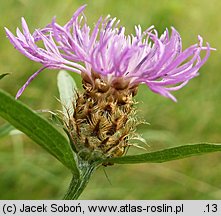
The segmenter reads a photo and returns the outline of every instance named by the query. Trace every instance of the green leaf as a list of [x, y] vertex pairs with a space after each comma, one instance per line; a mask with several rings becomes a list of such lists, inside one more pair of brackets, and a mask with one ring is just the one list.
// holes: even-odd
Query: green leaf
[[73, 104], [75, 101], [76, 95], [76, 91], [77, 89], [76, 84], [74, 80], [66, 71], [62, 70], [58, 73], [57, 80], [57, 84], [60, 96], [60, 100], [62, 104], [63, 111], [66, 117], [68, 118], [68, 114], [72, 114], [74, 110], [73, 109]]
[[10, 74], [8, 73], [3, 73], [5, 74], [0, 74], [0, 80], [6, 76]]
[[0, 89], [0, 115], [12, 125], [16, 128], [24, 133], [54, 156], [60, 161], [67, 167], [72, 170], [73, 174], [78, 176], [79, 174], [74, 158], [74, 154], [71, 149], [69, 142], [65, 136], [56, 128], [52, 124], [22, 103]]
[[197, 144], [190, 144], [169, 148], [158, 151], [143, 154], [126, 156], [122, 157], [108, 159], [103, 162], [109, 162], [121, 164], [125, 164], [146, 163], [160, 163], [175, 160], [181, 159], [193, 156], [196, 156], [208, 153], [221, 151], [221, 144], [209, 143], [201, 143]]

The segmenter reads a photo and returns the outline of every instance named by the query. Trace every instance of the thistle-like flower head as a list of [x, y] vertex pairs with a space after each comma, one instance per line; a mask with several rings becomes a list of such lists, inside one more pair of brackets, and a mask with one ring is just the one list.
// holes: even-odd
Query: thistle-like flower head
[[[136, 94], [138, 85], [142, 83], [146, 84], [152, 91], [176, 101], [175, 97], [171, 93], [171, 91], [178, 90], [188, 83], [189, 80], [198, 75], [198, 71], [208, 58], [211, 49], [208, 43], [204, 47], [202, 38], [198, 36], [199, 42], [182, 51], [182, 44], [180, 35], [173, 27], [170, 34], [167, 29], [160, 37], [153, 26], [143, 31], [140, 26], [135, 26], [135, 35], [125, 35], [125, 27], [119, 27], [119, 21], [115, 18], [108, 17], [99, 19], [91, 31], [87, 23], [86, 18], [83, 13], [85, 6], [81, 6], [74, 14], [70, 21], [63, 26], [59, 25], [54, 18], [51, 23], [42, 29], [37, 29], [32, 35], [24, 19], [22, 17], [22, 24], [23, 34], [18, 28], [16, 37], [6, 28], [7, 35], [14, 47], [27, 57], [34, 61], [41, 63], [43, 67], [32, 75], [25, 84], [18, 92], [16, 96], [18, 98], [33, 79], [42, 71], [46, 68], [53, 69], [64, 69], [77, 73], [81, 75], [84, 92], [77, 92], [77, 99], [73, 102], [74, 111], [65, 123], [70, 138], [73, 144], [74, 151], [84, 160], [102, 158], [118, 157], [123, 155], [128, 147], [132, 145], [130, 141], [136, 137], [135, 128], [138, 122], [135, 116], [134, 103], [133, 98]], [[44, 42], [42, 47], [38, 46], [38, 41]], [[202, 59], [200, 55], [204, 49], [205, 55]]]
[[[40, 72], [46, 68], [53, 69], [64, 69], [81, 74], [84, 80], [94, 84], [94, 77], [99, 76], [99, 80], [117, 88], [133, 88], [139, 84], [144, 83], [154, 92], [177, 101], [171, 92], [179, 89], [186, 85], [188, 81], [198, 75], [198, 71], [208, 58], [211, 49], [208, 43], [204, 47], [202, 38], [198, 36], [198, 43], [190, 46], [190, 47], [182, 51], [182, 44], [180, 35], [175, 28], [171, 27], [171, 33], [166, 29], [164, 33], [160, 36], [153, 26], [143, 31], [139, 25], [135, 27], [135, 35], [125, 35], [125, 27], [119, 27], [119, 20], [108, 17], [99, 19], [92, 30], [87, 24], [86, 18], [83, 13], [85, 5], [76, 11], [70, 21], [63, 26], [59, 25], [54, 18], [51, 23], [42, 29], [37, 29], [32, 35], [30, 32], [24, 18], [22, 18], [22, 33], [18, 28], [16, 37], [6, 28], [7, 35], [14, 47], [27, 57], [34, 61], [41, 63], [43, 67], [31, 76], [22, 88], [18, 92], [16, 97], [18, 98], [29, 84]], [[43, 48], [37, 45], [38, 40], [43, 42]], [[204, 49], [205, 55], [202, 59], [200, 55]]]

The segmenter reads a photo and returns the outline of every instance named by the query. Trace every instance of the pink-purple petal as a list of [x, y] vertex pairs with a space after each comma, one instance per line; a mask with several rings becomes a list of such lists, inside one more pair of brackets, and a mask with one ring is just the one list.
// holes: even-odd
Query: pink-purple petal
[[[17, 95], [19, 96], [30, 83], [44, 68], [55, 69], [65, 69], [77, 73], [86, 73], [91, 76], [92, 71], [98, 73], [105, 78], [107, 76], [110, 83], [118, 77], [124, 78], [130, 81], [131, 86], [144, 83], [154, 92], [176, 101], [175, 97], [170, 93], [180, 89], [186, 85], [190, 80], [199, 74], [199, 70], [207, 60], [210, 54], [210, 50], [215, 50], [207, 43], [204, 47], [202, 37], [198, 36], [198, 44], [192, 45], [184, 50], [182, 50], [182, 43], [181, 36], [174, 27], [171, 27], [171, 35], [167, 28], [162, 35], [159, 35], [156, 29], [152, 26], [143, 31], [140, 25], [135, 26], [135, 35], [126, 35], [124, 26], [118, 27], [120, 21], [115, 18], [108, 16], [104, 18], [100, 17], [92, 30], [87, 24], [87, 20], [83, 12], [87, 5], [82, 5], [74, 14], [70, 20], [63, 26], [59, 25], [53, 17], [51, 23], [42, 29], [37, 29], [32, 35], [24, 18], [22, 18], [22, 26], [23, 34], [18, 28], [16, 37], [5, 27], [7, 36], [16, 49], [32, 60], [40, 63], [44, 66], [29, 78], [25, 85], [21, 88]], [[43, 46], [39, 47], [36, 43], [38, 41], [43, 41]], [[202, 59], [201, 56], [202, 52], [206, 53]]]
[[29, 78], [26, 82], [19, 90], [16, 95], [16, 99], [18, 99], [29, 84], [33, 81], [36, 76], [46, 68], [48, 67], [46, 66], [44, 67], [43, 67], [37, 71], [30, 77]]

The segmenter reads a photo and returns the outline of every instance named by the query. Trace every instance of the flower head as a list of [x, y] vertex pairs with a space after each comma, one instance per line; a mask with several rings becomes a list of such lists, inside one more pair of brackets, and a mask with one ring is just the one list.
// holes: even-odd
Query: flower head
[[[135, 27], [135, 35], [125, 35], [125, 27], [119, 27], [119, 20], [108, 16], [105, 18], [100, 17], [92, 31], [87, 24], [87, 20], [83, 13], [85, 5], [76, 11], [70, 21], [63, 26], [59, 25], [54, 18], [51, 23], [42, 29], [36, 29], [32, 35], [23, 17], [22, 20], [22, 33], [18, 28], [16, 37], [6, 28], [7, 35], [14, 47], [27, 57], [34, 61], [41, 63], [43, 67], [29, 78], [25, 84], [19, 91], [16, 97], [18, 98], [33, 79], [42, 71], [46, 68], [53, 69], [64, 69], [81, 74], [84, 80], [94, 82], [93, 78], [95, 73], [105, 82], [112, 86], [132, 88], [143, 82], [154, 92], [177, 101], [171, 92], [179, 89], [186, 85], [188, 81], [198, 75], [199, 68], [207, 61], [211, 49], [208, 43], [204, 47], [202, 38], [198, 36], [198, 43], [193, 45], [182, 51], [182, 44], [180, 35], [175, 28], [171, 27], [171, 35], [167, 29], [160, 37], [153, 26], [143, 31], [139, 25]], [[38, 40], [43, 42], [43, 48], [37, 45]], [[200, 58], [201, 51], [206, 51], [204, 58]]]
[[[204, 47], [202, 38], [198, 36], [199, 42], [182, 51], [182, 44], [180, 35], [172, 26], [171, 33], [166, 29], [164, 33], [160, 36], [153, 26], [143, 31], [139, 25], [135, 27], [135, 35], [125, 35], [125, 27], [119, 27], [119, 20], [109, 17], [99, 18], [92, 31], [87, 24], [86, 18], [83, 13], [85, 6], [81, 6], [74, 14], [70, 21], [63, 26], [59, 25], [54, 18], [51, 23], [42, 29], [36, 29], [32, 35], [23, 17], [22, 20], [22, 33], [18, 28], [16, 37], [6, 28], [7, 35], [14, 47], [26, 56], [32, 60], [42, 64], [42, 68], [33, 74], [18, 92], [16, 98], [20, 96], [24, 90], [36, 76], [46, 68], [53, 69], [65, 69], [80, 74], [82, 78], [84, 92], [77, 92], [77, 97], [73, 104], [74, 110], [64, 122], [74, 150], [81, 159], [93, 161], [102, 158], [118, 157], [124, 155], [127, 148], [134, 144], [130, 141], [137, 138], [135, 131], [136, 125], [140, 122], [136, 119], [133, 98], [136, 94], [138, 85], [142, 83], [146, 84], [152, 91], [176, 101], [171, 92], [179, 89], [188, 83], [189, 80], [198, 75], [198, 71], [208, 58], [211, 49], [208, 43]], [[201, 51], [206, 51], [205, 57], [201, 58]], [[40, 40], [42, 46], [37, 45]]]

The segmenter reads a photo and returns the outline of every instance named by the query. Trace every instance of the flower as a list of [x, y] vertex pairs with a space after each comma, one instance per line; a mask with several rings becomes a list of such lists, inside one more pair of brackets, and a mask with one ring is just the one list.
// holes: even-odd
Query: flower
[[[40, 63], [44, 66], [32, 75], [24, 85], [17, 93], [16, 98], [20, 96], [24, 90], [36, 76], [46, 68], [53, 69], [65, 69], [80, 74], [90, 80], [93, 74], [97, 74], [110, 85], [125, 85], [132, 88], [142, 83], [146, 84], [152, 91], [176, 101], [176, 98], [170, 93], [181, 88], [187, 84], [189, 80], [197, 76], [200, 68], [207, 60], [210, 54], [211, 47], [207, 42], [204, 47], [202, 37], [198, 36], [199, 42], [182, 51], [182, 44], [180, 35], [175, 28], [171, 27], [171, 36], [167, 28], [161, 37], [153, 26], [142, 32], [141, 25], [135, 26], [135, 35], [125, 35], [125, 27], [119, 27], [119, 20], [108, 16], [105, 18], [99, 18], [92, 31], [87, 24], [86, 18], [83, 13], [86, 5], [79, 8], [74, 14], [70, 21], [63, 26], [59, 25], [54, 18], [51, 23], [42, 29], [37, 29], [31, 34], [24, 18], [22, 18], [22, 27], [23, 33], [17, 28], [17, 36], [13, 35], [6, 27], [6, 33], [11, 42], [17, 50], [32, 60]], [[37, 45], [38, 40], [43, 42], [43, 48]], [[201, 51], [206, 51], [205, 57], [201, 58]]]
[[[143, 32], [140, 25], [135, 26], [135, 35], [125, 35], [125, 27], [119, 27], [119, 20], [108, 16], [104, 18], [99, 18], [93, 29], [88, 26], [86, 18], [82, 11], [86, 8], [85, 4], [76, 11], [70, 21], [63, 26], [59, 25], [54, 18], [51, 23], [44, 28], [35, 30], [33, 34], [31, 34], [24, 18], [22, 18], [22, 32], [17, 28], [17, 36], [13, 35], [6, 27], [6, 33], [11, 42], [17, 50], [32, 60], [41, 63], [42, 67], [30, 77], [21, 89], [17, 92], [16, 99], [20, 96], [25, 89], [36, 76], [45, 69], [65, 69], [80, 74], [82, 78], [84, 92], [77, 92], [76, 101], [73, 102], [73, 113], [69, 113], [68, 118], [64, 118], [64, 123], [74, 150], [80, 158], [91, 162], [106, 158], [119, 157], [125, 154], [126, 150], [131, 146], [138, 146], [130, 141], [139, 138], [135, 133], [136, 127], [139, 122], [136, 117], [136, 113], [133, 97], [137, 94], [138, 85], [144, 83], [154, 92], [177, 101], [171, 92], [179, 89], [186, 85], [188, 81], [198, 75], [199, 68], [207, 61], [210, 54], [210, 45], [203, 46], [203, 39], [198, 35], [199, 42], [182, 51], [182, 44], [180, 35], [175, 28], [171, 27], [171, 34], [167, 29], [160, 37], [153, 25]], [[201, 51], [206, 51], [205, 56], [201, 58]], [[105, 166], [110, 164], [105, 162]]]

